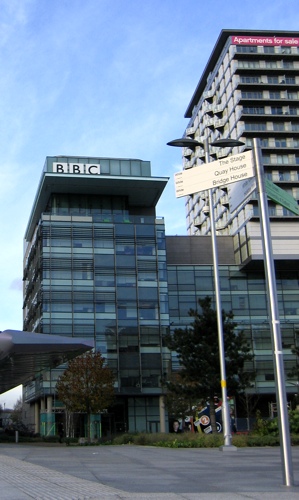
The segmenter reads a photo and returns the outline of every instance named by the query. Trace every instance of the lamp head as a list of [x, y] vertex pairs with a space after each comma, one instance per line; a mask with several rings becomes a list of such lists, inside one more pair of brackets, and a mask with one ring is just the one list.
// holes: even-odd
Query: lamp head
[[173, 140], [167, 143], [167, 145], [177, 147], [185, 147], [195, 151], [196, 147], [202, 146], [204, 145], [200, 142], [196, 140], [189, 138], [181, 138], [179, 139]]
[[211, 143], [212, 146], [221, 147], [233, 147], [245, 145], [245, 143], [236, 139], [226, 138], [222, 139], [219, 139]]
[[[204, 143], [201, 142], [187, 137], [183, 137], [183, 138], [173, 140], [167, 143], [167, 145], [177, 147], [183, 147], [193, 150], [191, 151], [195, 151], [196, 147], [200, 147], [204, 148]], [[241, 146], [245, 145], [245, 143], [236, 139], [227, 138], [225, 139], [219, 139], [209, 144], [212, 146], [214, 146], [222, 148], [227, 147], [232, 147]]]

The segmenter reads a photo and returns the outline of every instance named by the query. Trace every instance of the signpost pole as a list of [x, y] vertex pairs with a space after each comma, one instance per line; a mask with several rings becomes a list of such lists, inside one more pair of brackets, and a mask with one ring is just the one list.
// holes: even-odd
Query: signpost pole
[[263, 167], [261, 157], [260, 143], [259, 139], [254, 138], [254, 152], [256, 168], [257, 190], [260, 212], [261, 231], [263, 246], [267, 288], [269, 304], [270, 324], [272, 339], [273, 354], [277, 404], [281, 449], [283, 469], [283, 476], [284, 484], [288, 486], [293, 486], [293, 476], [291, 450], [287, 403], [285, 388], [285, 381], [283, 357], [279, 315], [275, 273], [270, 228], [267, 197], [265, 186]]
[[[208, 191], [209, 195], [210, 221], [210, 226], [212, 246], [214, 280], [215, 288], [215, 296], [218, 332], [219, 355], [220, 361], [221, 383], [222, 405], [222, 419], [224, 438], [224, 445], [220, 447], [220, 451], [228, 451], [237, 449], [232, 443], [230, 412], [227, 395], [226, 371], [225, 358], [224, 335], [223, 329], [222, 312], [220, 289], [220, 283], [218, 263], [218, 252], [216, 236], [216, 230], [214, 213], [213, 190], [211, 187]], [[206, 138], [204, 142], [205, 160], [206, 164], [210, 163], [209, 144]]]
[[[197, 146], [204, 146], [206, 170], [208, 170], [208, 176], [201, 176], [199, 168], [189, 174], [189, 171], [180, 173], [176, 182], [176, 193], [177, 197], [193, 194], [207, 188], [209, 193], [210, 226], [213, 260], [213, 267], [215, 290], [219, 351], [221, 378], [222, 406], [222, 418], [224, 438], [224, 445], [220, 447], [221, 451], [233, 451], [238, 449], [232, 443], [230, 409], [227, 398], [227, 391], [224, 340], [222, 314], [219, 273], [218, 264], [218, 253], [216, 237], [216, 229], [214, 213], [213, 192], [213, 188], [225, 184], [239, 180], [240, 170], [242, 178], [251, 177], [254, 175], [251, 159], [247, 153], [243, 153], [237, 157], [230, 157], [224, 160], [210, 163], [210, 158], [209, 143], [207, 137], [202, 143], [196, 140], [188, 138], [181, 138], [166, 143], [171, 146], [192, 148], [194, 151]], [[244, 145], [244, 143], [235, 139], [226, 138], [215, 141], [211, 145], [218, 147], [233, 147]]]

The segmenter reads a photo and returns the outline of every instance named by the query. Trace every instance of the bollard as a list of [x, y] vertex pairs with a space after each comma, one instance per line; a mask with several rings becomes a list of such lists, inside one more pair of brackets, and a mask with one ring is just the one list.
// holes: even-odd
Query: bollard
[[17, 431], [15, 431], [15, 442], [18, 443], [19, 439], [19, 432]]

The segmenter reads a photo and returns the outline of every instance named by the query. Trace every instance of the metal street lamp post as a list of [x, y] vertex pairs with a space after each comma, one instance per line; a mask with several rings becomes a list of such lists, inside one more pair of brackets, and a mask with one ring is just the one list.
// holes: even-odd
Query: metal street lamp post
[[261, 233], [263, 245], [265, 268], [269, 306], [270, 326], [272, 337], [272, 342], [275, 380], [279, 428], [283, 469], [283, 476], [284, 484], [288, 486], [293, 486], [293, 473], [291, 449], [287, 402], [286, 394], [283, 355], [278, 304], [274, 263], [268, 210], [267, 195], [265, 187], [264, 172], [260, 144], [260, 140], [256, 138], [253, 139], [256, 170], [257, 190], [260, 211]]
[[[224, 435], [224, 445], [220, 447], [220, 451], [234, 451], [238, 449], [232, 445], [232, 441], [230, 415], [230, 410], [227, 398], [226, 367], [225, 362], [225, 354], [222, 312], [220, 286], [220, 282], [218, 266], [218, 253], [216, 237], [216, 228], [214, 214], [213, 193], [213, 189], [209, 189], [210, 225], [212, 247], [214, 280], [218, 335], [221, 378], [222, 410], [222, 419]], [[170, 146], [185, 147], [194, 150], [199, 146], [204, 147], [205, 157], [205, 163], [210, 163], [210, 157], [209, 144], [206, 138], [203, 143], [196, 140], [188, 138], [184, 138], [171, 141], [166, 144]], [[241, 141], [228, 138], [215, 141], [210, 145], [221, 147], [232, 147], [244, 145]]]

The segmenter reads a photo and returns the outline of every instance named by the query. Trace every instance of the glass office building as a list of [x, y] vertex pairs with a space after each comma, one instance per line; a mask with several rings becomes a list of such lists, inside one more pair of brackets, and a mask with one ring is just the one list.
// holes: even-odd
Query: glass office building
[[[227, 311], [233, 311], [237, 329], [244, 332], [254, 355], [253, 361], [247, 364], [247, 370], [255, 372], [255, 379], [251, 388], [247, 390], [249, 395], [256, 395], [259, 407], [265, 416], [270, 416], [269, 406], [276, 401], [273, 358], [273, 352], [268, 314], [265, 276], [262, 263], [242, 269], [234, 263], [233, 237], [221, 235], [218, 239], [219, 257], [219, 272], [222, 308]], [[170, 236], [166, 238], [169, 300], [170, 330], [190, 325], [189, 308], [198, 308], [198, 298], [213, 297], [212, 303], [215, 308], [214, 284], [211, 242], [209, 237], [198, 237]], [[287, 395], [290, 402], [298, 391], [298, 379], [290, 374], [293, 368], [297, 366], [298, 360], [292, 350], [299, 345], [299, 266], [297, 262], [291, 270], [283, 263], [276, 262], [276, 278], [283, 351]], [[180, 369], [174, 352], [171, 364], [174, 370]], [[237, 402], [237, 412], [245, 417], [244, 407]]]
[[[161, 380], [169, 365], [169, 354], [162, 346], [162, 337], [169, 324], [164, 220], [156, 217], [155, 207], [168, 179], [151, 177], [150, 162], [130, 159], [47, 157], [25, 236], [24, 269], [24, 330], [55, 335], [91, 338], [116, 375], [116, 405], [107, 425], [110, 430], [153, 431], [165, 429], [165, 418], [161, 401]], [[48, 418], [47, 431], [55, 424], [55, 412], [59, 412], [60, 406], [55, 397], [55, 381], [61, 370], [55, 370], [41, 375], [24, 387], [24, 398], [34, 411], [36, 430]]]

